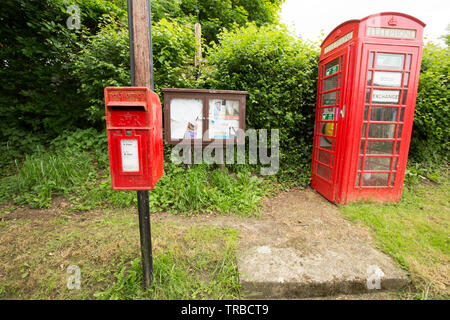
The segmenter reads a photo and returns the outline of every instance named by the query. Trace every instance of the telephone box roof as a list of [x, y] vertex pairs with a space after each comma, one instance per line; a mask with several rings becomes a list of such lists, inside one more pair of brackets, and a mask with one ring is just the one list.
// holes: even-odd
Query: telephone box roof
[[333, 33], [345, 25], [353, 23], [358, 24], [373, 17], [380, 16], [392, 15], [393, 16], [402, 16], [413, 21], [414, 21], [424, 27], [426, 26], [426, 24], [420, 20], [410, 15], [404, 13], [394, 12], [380, 12], [382, 13], [373, 14], [359, 20], [357, 19], [352, 19], [344, 22], [339, 25], [332, 30], [323, 41], [321, 44], [321, 47]]

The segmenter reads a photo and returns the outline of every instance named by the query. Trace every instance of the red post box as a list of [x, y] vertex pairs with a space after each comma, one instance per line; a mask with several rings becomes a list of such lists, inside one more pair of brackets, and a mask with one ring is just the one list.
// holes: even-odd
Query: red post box
[[312, 175], [311, 186], [329, 200], [341, 204], [368, 199], [376, 201], [399, 201], [401, 197], [410, 141], [422, 54], [424, 22], [403, 13], [386, 12], [369, 16], [361, 20], [351, 20], [343, 23], [334, 29], [326, 38], [322, 44], [319, 65], [319, 76], [312, 164]]
[[163, 173], [162, 117], [161, 105], [158, 95], [145, 87], [106, 87], [104, 92], [105, 96], [106, 115], [109, 155], [112, 186], [113, 190], [152, 190]]

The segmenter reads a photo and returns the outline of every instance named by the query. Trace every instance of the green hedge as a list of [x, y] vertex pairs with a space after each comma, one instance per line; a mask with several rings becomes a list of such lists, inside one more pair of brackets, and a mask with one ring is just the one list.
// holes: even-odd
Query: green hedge
[[318, 47], [313, 44], [304, 42], [289, 32], [284, 27], [276, 26], [258, 27], [252, 24], [224, 33], [220, 37], [220, 44], [213, 46], [207, 55], [207, 65], [203, 74], [205, 85], [212, 88], [220, 89], [245, 90], [249, 92], [247, 99], [246, 122], [247, 128], [264, 129], [280, 129], [280, 169], [277, 175], [281, 181], [291, 181], [297, 183], [308, 183], [310, 174], [309, 167], [311, 159], [317, 79]]
[[410, 152], [410, 159], [417, 162], [448, 163], [450, 130], [450, 122], [449, 105], [450, 101], [449, 78], [450, 60], [449, 47], [443, 48], [431, 43], [424, 47], [422, 65], [417, 98]]

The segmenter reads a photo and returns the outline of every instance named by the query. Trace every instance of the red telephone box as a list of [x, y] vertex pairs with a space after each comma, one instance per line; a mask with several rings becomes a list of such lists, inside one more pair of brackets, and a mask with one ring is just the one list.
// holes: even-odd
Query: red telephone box
[[329, 200], [341, 204], [367, 199], [378, 201], [400, 201], [410, 142], [422, 54], [424, 22], [403, 13], [386, 12], [369, 16], [361, 20], [351, 20], [343, 23], [334, 29], [326, 38], [321, 46], [313, 153], [311, 186]]
[[152, 190], [163, 173], [162, 117], [161, 105], [158, 95], [145, 87], [106, 87], [105, 93], [106, 117], [112, 189], [117, 190]]

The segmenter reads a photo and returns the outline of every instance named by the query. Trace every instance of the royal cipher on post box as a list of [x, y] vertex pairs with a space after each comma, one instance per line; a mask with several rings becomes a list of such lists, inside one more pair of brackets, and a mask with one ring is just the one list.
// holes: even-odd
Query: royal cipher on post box
[[360, 20], [350, 20], [339, 25], [326, 37], [321, 46], [313, 153], [311, 186], [330, 201], [341, 204], [362, 200], [387, 201], [399, 201], [401, 197], [411, 135], [422, 55], [424, 22], [403, 13], [385, 12], [366, 17]]
[[105, 97], [107, 130], [112, 188], [116, 190], [152, 190], [163, 173], [162, 117], [161, 105], [158, 95], [145, 87], [106, 87], [104, 91]]

